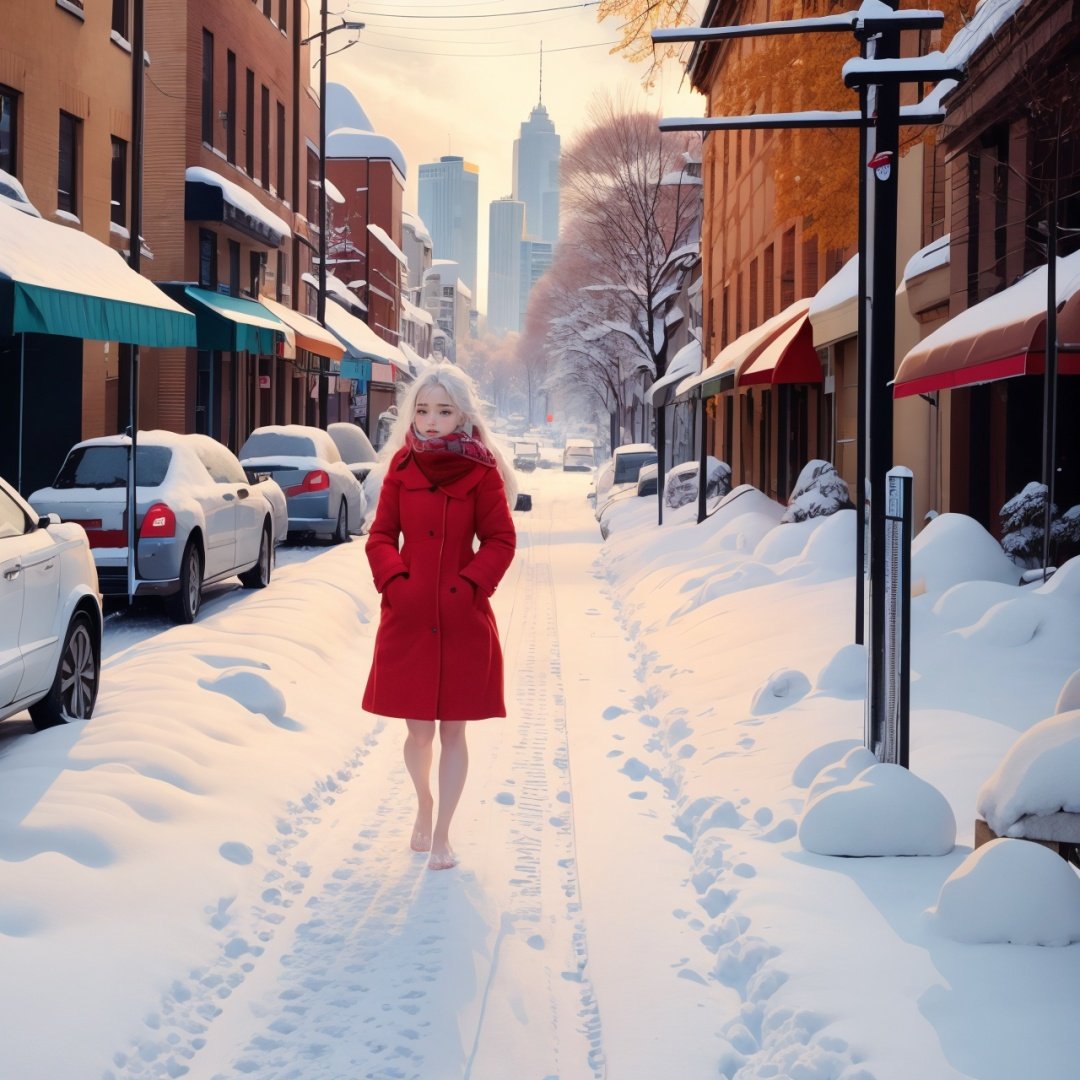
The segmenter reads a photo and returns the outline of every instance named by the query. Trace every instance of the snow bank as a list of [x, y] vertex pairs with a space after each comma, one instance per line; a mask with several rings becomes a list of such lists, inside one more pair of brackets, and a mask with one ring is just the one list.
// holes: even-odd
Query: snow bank
[[[1062, 813], [1080, 814], [1080, 709], [1050, 717], [1033, 726], [1019, 737], [978, 794], [978, 812], [999, 836], [1025, 836], [1025, 819], [1033, 815], [1041, 817]], [[1080, 828], [1080, 819], [1076, 819], [1072, 829]]]
[[915, 596], [921, 593], [940, 594], [953, 585], [968, 581], [989, 581], [1016, 585], [1019, 579], [1019, 570], [1005, 554], [995, 539], [975, 520], [964, 515], [950, 513], [938, 515], [913, 539], [911, 551], [912, 592]]
[[949, 803], [937, 789], [901, 766], [877, 762], [866, 769], [848, 784], [829, 788], [808, 803], [799, 830], [799, 839], [805, 849], [818, 854], [840, 856], [938, 856], [948, 854], [955, 845], [956, 821]]
[[999, 838], [984, 845], [971, 854], [943, 884], [936, 907], [928, 910], [929, 921], [940, 933], [956, 941], [973, 944], [1003, 944], [1059, 946], [1080, 940], [1080, 879], [1066, 861], [1042, 845], [1022, 840]]

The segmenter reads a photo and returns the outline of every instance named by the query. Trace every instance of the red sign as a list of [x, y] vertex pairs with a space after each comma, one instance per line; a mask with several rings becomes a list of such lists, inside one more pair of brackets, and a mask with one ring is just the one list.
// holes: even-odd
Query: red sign
[[259, 389], [269, 389], [271, 385], [271, 379], [269, 375], [259, 375], [258, 379]]
[[553, 414], [547, 414], [546, 419], [547, 422], [549, 423], [553, 422]]

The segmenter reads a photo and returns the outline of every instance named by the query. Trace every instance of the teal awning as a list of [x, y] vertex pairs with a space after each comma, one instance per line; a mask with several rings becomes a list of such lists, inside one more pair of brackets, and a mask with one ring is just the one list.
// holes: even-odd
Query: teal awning
[[163, 347], [194, 345], [195, 321], [189, 312], [165, 295], [153, 282], [132, 270], [116, 250], [79, 230], [55, 224], [0, 203], [0, 335], [35, 333]]
[[202, 350], [239, 352], [244, 351], [256, 354], [275, 354], [278, 341], [285, 341], [286, 325], [259, 302], [182, 284], [163, 285], [163, 289], [195, 314], [197, 325], [197, 347]]

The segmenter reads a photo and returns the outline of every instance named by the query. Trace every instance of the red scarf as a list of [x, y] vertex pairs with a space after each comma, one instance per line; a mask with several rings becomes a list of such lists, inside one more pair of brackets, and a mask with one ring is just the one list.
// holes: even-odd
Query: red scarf
[[475, 433], [471, 436], [463, 432], [454, 432], [444, 437], [421, 438], [410, 425], [406, 435], [406, 446], [421, 472], [431, 483], [439, 486], [451, 483], [466, 475], [477, 465], [489, 468], [496, 467], [496, 460], [490, 450], [477, 438]]

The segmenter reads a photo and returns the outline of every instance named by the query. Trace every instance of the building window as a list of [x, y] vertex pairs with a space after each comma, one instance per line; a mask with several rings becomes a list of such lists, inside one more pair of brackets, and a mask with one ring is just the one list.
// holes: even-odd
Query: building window
[[204, 28], [202, 36], [203, 44], [202, 69], [202, 98], [201, 115], [202, 141], [212, 146], [214, 141], [214, 39], [212, 34]]
[[126, 222], [127, 210], [126, 200], [127, 186], [127, 142], [116, 137], [112, 137], [111, 208], [111, 221], [117, 225], [124, 226]]
[[[277, 263], [275, 287], [275, 297], [278, 302], [283, 302], [285, 296], [286, 286], [287, 263], [285, 253], [279, 250], [276, 254], [277, 258]], [[289, 290], [291, 296], [291, 287]]]
[[269, 189], [271, 183], [270, 174], [270, 100], [269, 89], [265, 86], [261, 86], [261, 179], [264, 186]]
[[254, 177], [255, 173], [255, 79], [254, 72], [250, 69], [246, 70], [246, 92], [245, 163], [246, 170], [249, 176]]
[[782, 236], [780, 284], [781, 292], [780, 306], [784, 310], [795, 301], [795, 230], [793, 226]]
[[802, 255], [803, 267], [802, 296], [813, 296], [818, 290], [818, 244], [816, 236], [811, 236], [803, 240]]
[[261, 286], [262, 268], [266, 253], [258, 251], [251, 251], [249, 254], [250, 285], [249, 294], [253, 299], [257, 299], [261, 291]]
[[236, 56], [230, 49], [227, 53], [227, 78], [226, 157], [229, 162], [235, 164], [236, 158], [236, 131], [237, 89]]
[[65, 112], [61, 112], [59, 126], [58, 209], [77, 216], [78, 210], [78, 157], [79, 119]]
[[317, 153], [309, 148], [307, 152], [307, 197], [306, 201], [308, 221], [318, 227], [318, 192], [317, 183], [319, 172], [319, 161]]
[[18, 94], [7, 86], [0, 85], [0, 169], [13, 176], [17, 176], [17, 110]]
[[212, 230], [199, 229], [199, 285], [204, 288], [213, 289], [217, 287], [217, 236]]
[[763, 257], [763, 321], [770, 319], [775, 314], [774, 301], [774, 276], [775, 272], [774, 257], [774, 246], [771, 244], [766, 247]]
[[278, 102], [276, 107], [277, 119], [277, 142], [276, 149], [277, 155], [276, 182], [278, 198], [285, 199], [286, 159], [286, 117], [284, 105]]
[[279, 13], [279, 26], [283, 32], [287, 30], [288, 12], [288, 0], [280, 0]]
[[750, 267], [749, 290], [749, 319], [748, 326], [751, 330], [758, 325], [758, 294], [759, 266], [757, 258], [751, 261]]
[[112, 30], [121, 37], [127, 40], [129, 35], [129, 0], [113, 0], [112, 9]]
[[263, 0], [262, 7], [264, 15], [269, 18], [271, 17], [272, 4], [271, 0]]

